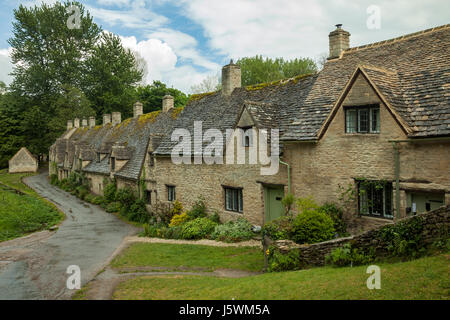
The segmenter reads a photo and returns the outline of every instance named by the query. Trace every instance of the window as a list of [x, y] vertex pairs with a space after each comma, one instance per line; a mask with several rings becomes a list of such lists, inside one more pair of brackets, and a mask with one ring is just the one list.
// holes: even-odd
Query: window
[[82, 159], [79, 159], [79, 169], [81, 170], [83, 168], [82, 163]]
[[252, 127], [246, 127], [241, 129], [244, 131], [242, 143], [244, 147], [251, 147], [253, 143], [253, 131]]
[[100, 162], [101, 160], [101, 156], [99, 152], [97, 154], [97, 162]]
[[229, 211], [233, 211], [242, 213], [243, 211], [243, 204], [242, 189], [232, 188], [226, 187], [224, 188], [225, 192], [225, 209]]
[[388, 218], [393, 218], [392, 209], [392, 183], [387, 182], [373, 181], [358, 181], [359, 209], [359, 214], [369, 215]]
[[379, 106], [368, 106], [366, 107], [345, 108], [345, 113], [346, 123], [345, 121], [346, 129], [346, 133], [379, 133], [380, 129], [380, 111]]
[[168, 196], [168, 201], [175, 201], [176, 197], [175, 190], [175, 186], [167, 186]]
[[149, 154], [149, 166], [152, 167], [154, 166], [154, 156], [152, 152], [147, 153]]
[[148, 190], [146, 190], [145, 193], [145, 198], [148, 205], [151, 205], [151, 201], [152, 191]]
[[111, 167], [111, 171], [114, 171], [115, 169], [115, 158], [113, 157], [111, 157], [110, 160]]

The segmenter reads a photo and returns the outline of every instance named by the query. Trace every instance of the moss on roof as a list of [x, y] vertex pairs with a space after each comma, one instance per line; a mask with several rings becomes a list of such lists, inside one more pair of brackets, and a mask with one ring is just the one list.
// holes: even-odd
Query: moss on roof
[[207, 96], [217, 93], [219, 91], [212, 91], [214, 92], [209, 92], [197, 94], [192, 94], [189, 99], [187, 103], [191, 103], [190, 102], [199, 100]]
[[138, 120], [138, 123], [142, 125], [142, 124], [149, 123], [147, 122], [153, 123], [155, 122], [157, 117], [161, 111], [162, 110], [158, 110], [140, 116]]
[[184, 107], [184, 106], [176, 108], [175, 107], [172, 111], [172, 114], [171, 115], [173, 119], [177, 119], [178, 115], [183, 111]]
[[309, 74], [304, 74], [296, 76], [296, 77], [278, 80], [270, 82], [246, 86], [245, 88], [247, 91], [251, 91], [258, 90], [271, 86], [278, 86], [285, 85], [289, 83], [293, 83], [296, 84], [299, 80], [310, 76], [314, 74], [315, 73], [311, 73]]

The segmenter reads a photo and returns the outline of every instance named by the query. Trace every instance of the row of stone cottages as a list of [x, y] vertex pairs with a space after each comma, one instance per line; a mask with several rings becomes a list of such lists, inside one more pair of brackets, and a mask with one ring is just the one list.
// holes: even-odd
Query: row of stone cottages
[[[281, 198], [290, 191], [297, 197], [313, 197], [318, 203], [338, 202], [344, 187], [354, 191], [353, 211], [355, 216], [364, 216], [361, 220], [395, 219], [450, 204], [450, 47], [450, 24], [397, 38], [354, 48], [349, 47], [349, 33], [338, 26], [329, 35], [329, 57], [323, 69], [316, 74], [260, 85], [241, 87], [241, 70], [233, 62], [222, 68], [222, 91], [194, 96], [183, 110], [173, 108], [173, 97], [164, 97], [162, 111], [142, 115], [142, 103], [134, 104], [134, 118], [121, 121], [120, 113], [103, 116], [103, 125], [95, 126], [95, 119], [69, 121], [67, 130], [50, 149], [50, 173], [58, 173], [59, 178], [67, 177], [71, 170], [81, 170], [88, 176], [93, 193], [102, 194], [104, 177], [116, 178], [118, 187], [130, 186], [144, 195], [150, 209], [179, 200], [187, 209], [202, 195], [211, 211], [218, 211], [224, 221], [243, 216], [257, 226], [282, 215]], [[172, 149], [179, 142], [171, 140], [171, 132], [179, 127], [194, 132], [194, 121], [201, 121], [203, 132], [212, 128], [222, 130], [237, 128], [250, 129], [280, 129], [280, 165], [277, 175], [261, 175], [260, 164], [174, 164], [171, 158]], [[248, 149], [253, 142], [249, 133], [241, 143]]]

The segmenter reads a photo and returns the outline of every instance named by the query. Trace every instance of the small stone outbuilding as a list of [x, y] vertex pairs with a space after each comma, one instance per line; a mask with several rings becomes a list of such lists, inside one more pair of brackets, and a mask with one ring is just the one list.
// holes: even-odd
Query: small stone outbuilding
[[34, 172], [38, 172], [38, 161], [29, 151], [26, 147], [22, 147], [9, 161], [9, 173], [15, 173]]

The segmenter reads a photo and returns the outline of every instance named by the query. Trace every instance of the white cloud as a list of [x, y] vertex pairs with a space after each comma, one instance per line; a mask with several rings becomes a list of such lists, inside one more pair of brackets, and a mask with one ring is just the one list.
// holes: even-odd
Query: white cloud
[[13, 65], [11, 61], [10, 55], [12, 50], [13, 49], [10, 48], [6, 49], [0, 49], [0, 81], [2, 81], [8, 85], [12, 82], [12, 78], [9, 74], [11, 73], [13, 69]]

